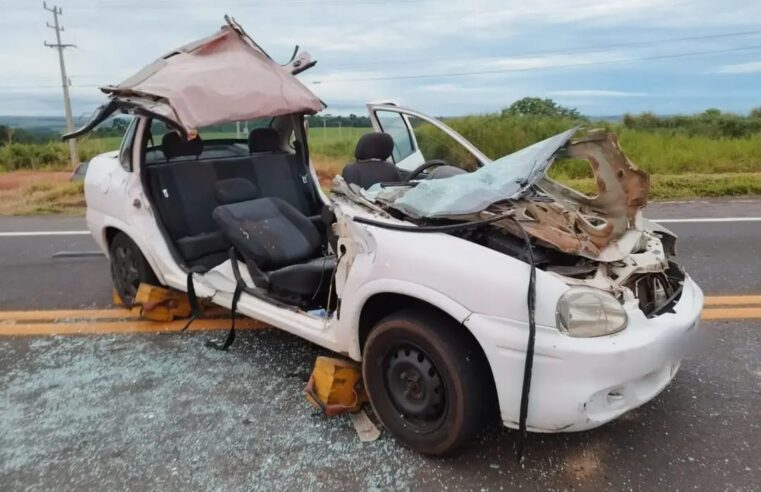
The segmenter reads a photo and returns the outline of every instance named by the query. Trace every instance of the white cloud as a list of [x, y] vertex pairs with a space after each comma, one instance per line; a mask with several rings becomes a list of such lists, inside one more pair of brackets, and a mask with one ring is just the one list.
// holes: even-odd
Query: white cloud
[[653, 95], [645, 92], [630, 92], [610, 90], [584, 89], [577, 90], [556, 90], [548, 92], [548, 95], [560, 97], [592, 97], [615, 98], [642, 97], [650, 96]]
[[[118, 82], [170, 49], [211, 33], [222, 24], [222, 14], [231, 13], [276, 60], [285, 60], [297, 42], [320, 62], [302, 78], [323, 83], [308, 85], [336, 111], [340, 108], [361, 108], [367, 100], [392, 99], [438, 115], [496, 110], [523, 96], [557, 97], [571, 102], [585, 112], [602, 103], [610, 114], [632, 108], [658, 110], [668, 104], [683, 105], [685, 90], [695, 94], [692, 99], [708, 106], [738, 82], [750, 79], [738, 74], [761, 72], [761, 62], [749, 61], [747, 51], [718, 58], [702, 57], [665, 62], [611, 63], [616, 61], [663, 54], [728, 48], [761, 43], [761, 35], [607, 49], [610, 45], [758, 29], [755, 20], [761, 17], [761, 2], [724, 0], [719, 10], [715, 0], [531, 0], [422, 0], [411, 2], [385, 2], [381, 0], [292, 0], [257, 2], [237, 0], [131, 0], [64, 0], [64, 41], [76, 43], [79, 48], [66, 51], [66, 60], [73, 86], [75, 112], [91, 111], [102, 95], [94, 86]], [[49, 17], [39, 4], [24, 0], [0, 0], [4, 5], [0, 20], [0, 95], [0, 113], [33, 111], [58, 115], [62, 108], [55, 51], [41, 45], [54, 34], [44, 26]], [[380, 78], [431, 74], [435, 76], [403, 80], [366, 80]], [[439, 74], [481, 72], [494, 74], [436, 78]], [[728, 74], [724, 77], [700, 77], [708, 71]], [[737, 106], [754, 97], [748, 94]], [[604, 89], [625, 87], [627, 91]], [[752, 95], [754, 87], [743, 88]]]
[[718, 67], [712, 72], [722, 74], [740, 74], [757, 73], [761, 73], [761, 61], [754, 61], [750, 62], [735, 64], [729, 64]]

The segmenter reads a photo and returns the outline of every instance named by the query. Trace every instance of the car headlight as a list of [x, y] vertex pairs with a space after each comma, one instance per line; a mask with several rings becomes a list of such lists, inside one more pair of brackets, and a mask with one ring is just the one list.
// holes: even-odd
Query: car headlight
[[582, 287], [573, 287], [561, 296], [556, 308], [556, 321], [558, 329], [563, 333], [573, 337], [595, 337], [609, 335], [623, 330], [627, 324], [627, 315], [621, 304], [611, 295], [598, 289]]

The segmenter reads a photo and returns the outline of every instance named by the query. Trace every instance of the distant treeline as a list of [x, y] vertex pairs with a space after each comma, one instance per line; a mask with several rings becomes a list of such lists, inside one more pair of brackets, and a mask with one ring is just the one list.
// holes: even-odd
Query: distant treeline
[[709, 109], [700, 114], [694, 115], [659, 116], [651, 112], [647, 112], [636, 115], [626, 114], [623, 119], [623, 124], [626, 128], [647, 131], [663, 131], [671, 133], [712, 138], [742, 138], [761, 133], [761, 107], [752, 110], [748, 116], [722, 112], [717, 109]]
[[0, 147], [11, 142], [28, 143], [40, 143], [49, 141], [55, 135], [51, 132], [47, 131], [42, 132], [38, 131], [30, 131], [25, 129], [8, 127], [4, 125], [0, 125]]
[[[10, 143], [21, 143], [40, 144], [60, 140], [61, 133], [49, 128], [30, 128], [32, 129], [10, 127], [6, 125], [0, 125], [0, 146], [6, 145]], [[93, 131], [92, 136], [96, 138], [101, 137], [121, 137], [126, 130], [130, 122], [129, 118], [120, 117], [114, 118], [102, 124]]]
[[327, 114], [322, 114], [320, 115], [313, 115], [308, 117], [310, 127], [350, 127], [367, 128], [371, 127], [371, 123], [369, 117], [365, 116], [360, 116], [353, 114], [346, 116], [342, 116]]

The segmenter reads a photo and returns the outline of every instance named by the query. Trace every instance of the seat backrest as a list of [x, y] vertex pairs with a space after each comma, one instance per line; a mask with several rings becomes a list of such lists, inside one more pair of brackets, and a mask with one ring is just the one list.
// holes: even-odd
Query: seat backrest
[[396, 182], [401, 181], [401, 176], [395, 165], [386, 160], [392, 155], [394, 144], [392, 137], [384, 133], [370, 133], [362, 136], [359, 140], [355, 149], [355, 162], [346, 165], [342, 172], [342, 176], [347, 183], [354, 184], [366, 189], [377, 183], [386, 182]]
[[276, 129], [267, 127], [268, 128], [256, 128], [249, 133], [248, 139], [249, 153], [266, 152], [274, 152], [282, 150], [281, 147], [281, 141], [279, 132]]
[[217, 204], [213, 184], [217, 179], [212, 162], [206, 161], [190, 162], [184, 161], [175, 163], [155, 164], [146, 168], [153, 193], [163, 220], [172, 238], [179, 238], [217, 230], [216, 224], [211, 217], [211, 213]]
[[304, 183], [297, 166], [296, 156], [285, 152], [267, 152], [254, 154], [251, 157], [256, 182], [263, 196], [279, 198], [289, 203], [305, 215], [313, 215], [315, 212], [310, 204], [307, 188], [308, 184]]
[[232, 178], [221, 180], [214, 184], [214, 191], [216, 200], [219, 205], [224, 205], [252, 200], [260, 198], [259, 192], [256, 186], [248, 180], [244, 178]]
[[316, 205], [311, 202], [306, 176], [304, 176], [299, 154], [291, 154], [281, 149], [281, 139], [279, 133], [273, 128], [257, 128], [250, 132], [248, 141], [254, 176], [262, 196], [279, 198], [287, 202], [306, 215], [317, 214]]
[[218, 206], [213, 213], [213, 217], [229, 241], [245, 259], [253, 261], [259, 269], [266, 272], [314, 258], [321, 254], [321, 237], [315, 226], [302, 214], [288, 203], [278, 198], [269, 197], [233, 204]]
[[193, 156], [197, 158], [203, 151], [203, 141], [199, 135], [194, 140], [185, 141], [177, 131], [172, 131], [165, 134], [162, 138], [161, 149], [168, 162], [172, 158], [184, 156]]

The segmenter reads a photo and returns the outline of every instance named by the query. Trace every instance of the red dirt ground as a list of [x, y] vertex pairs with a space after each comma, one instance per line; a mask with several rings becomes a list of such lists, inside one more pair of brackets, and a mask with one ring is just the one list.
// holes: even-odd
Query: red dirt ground
[[45, 181], [46, 182], [64, 182], [68, 180], [71, 173], [66, 171], [62, 172], [40, 171], [12, 171], [14, 172], [0, 173], [0, 190], [9, 190], [14, 189], [37, 182]]

